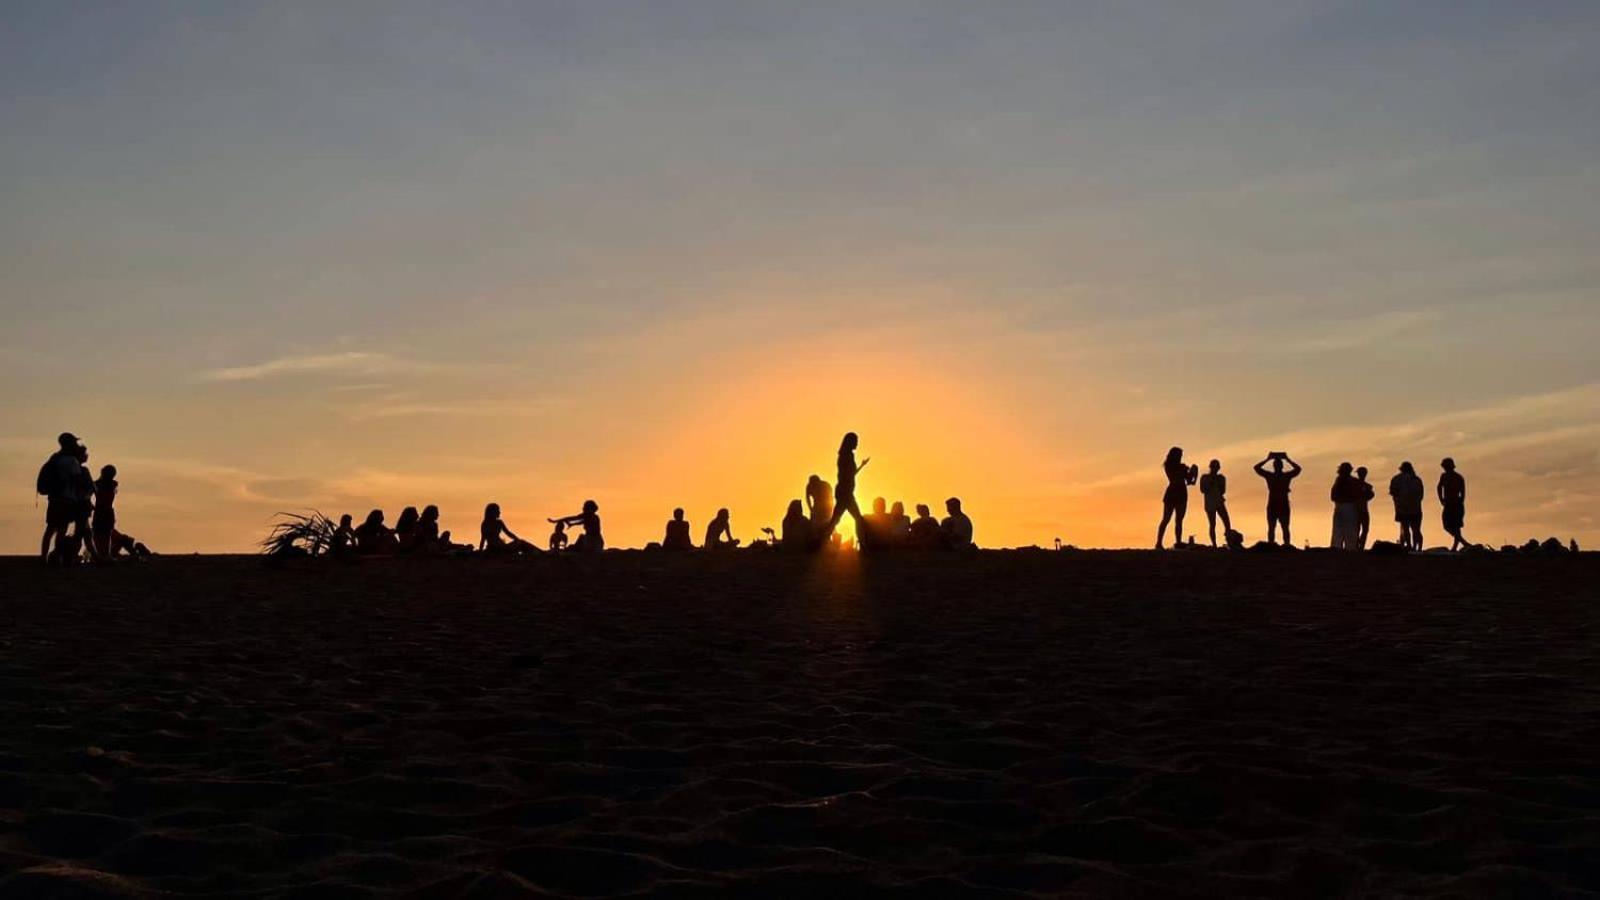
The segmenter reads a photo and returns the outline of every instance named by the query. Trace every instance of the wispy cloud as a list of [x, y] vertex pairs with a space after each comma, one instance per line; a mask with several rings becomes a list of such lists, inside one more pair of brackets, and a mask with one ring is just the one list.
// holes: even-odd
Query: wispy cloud
[[[202, 373], [203, 380], [214, 382], [243, 382], [301, 375], [342, 375], [366, 377], [437, 372], [454, 367], [444, 364], [401, 357], [387, 352], [371, 351], [344, 351], [340, 352], [284, 356], [251, 365], [210, 369]], [[375, 385], [365, 384], [359, 388], [370, 389]]]
[[1321, 325], [1322, 333], [1313, 337], [1291, 341], [1281, 345], [1281, 349], [1290, 353], [1336, 352], [1380, 344], [1409, 334], [1424, 326], [1440, 321], [1443, 317], [1436, 309], [1390, 311], [1359, 319], [1341, 322], [1326, 322]]

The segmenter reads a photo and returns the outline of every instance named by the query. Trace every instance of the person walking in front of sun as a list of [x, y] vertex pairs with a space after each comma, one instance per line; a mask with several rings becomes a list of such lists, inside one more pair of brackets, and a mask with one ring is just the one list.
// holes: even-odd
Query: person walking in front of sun
[[[1287, 456], [1287, 452], [1275, 451], [1254, 466], [1254, 471], [1267, 483], [1268, 497], [1266, 509], [1267, 525], [1267, 540], [1269, 544], [1275, 543], [1276, 527], [1281, 524], [1284, 545], [1292, 546], [1290, 527], [1291, 516], [1290, 503], [1291, 482], [1303, 472], [1302, 467]], [[1266, 468], [1269, 461], [1273, 464], [1271, 469]], [[1285, 464], [1291, 468], [1286, 471]]]
[[824, 540], [833, 533], [844, 514], [848, 513], [853, 517], [858, 537], [865, 532], [864, 519], [855, 496], [856, 476], [870, 462], [870, 458], [862, 460], [858, 465], [855, 461], [855, 453], [860, 440], [855, 432], [847, 432], [843, 438], [837, 454], [837, 476], [834, 488], [834, 510], [821, 536]]
[[1209, 472], [1199, 477], [1198, 487], [1204, 501], [1204, 507], [1208, 522], [1211, 547], [1217, 547], [1217, 521], [1219, 517], [1222, 521], [1225, 533], [1231, 529], [1231, 522], [1225, 500], [1227, 485], [1226, 476], [1221, 473], [1221, 465], [1219, 460], [1214, 459], [1209, 462]]
[[1453, 458], [1446, 457], [1441, 463], [1442, 473], [1435, 490], [1442, 507], [1442, 524], [1444, 529], [1452, 538], [1452, 552], [1471, 547], [1471, 543], [1463, 535], [1465, 511], [1466, 485], [1464, 478], [1456, 469], [1456, 464]]
[[1198, 479], [1198, 466], [1185, 465], [1182, 459], [1183, 450], [1179, 447], [1171, 447], [1162, 466], [1169, 484], [1163, 494], [1163, 513], [1159, 527], [1155, 549], [1163, 549], [1165, 532], [1170, 521], [1175, 518], [1174, 536], [1176, 545], [1182, 545], [1182, 529], [1187, 507], [1187, 489]]

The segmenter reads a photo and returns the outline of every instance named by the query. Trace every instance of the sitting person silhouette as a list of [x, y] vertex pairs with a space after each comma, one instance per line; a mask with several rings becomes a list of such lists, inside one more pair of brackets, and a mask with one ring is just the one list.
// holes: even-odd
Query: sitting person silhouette
[[604, 549], [604, 541], [601, 529], [601, 522], [598, 512], [598, 504], [592, 500], [586, 500], [581, 513], [556, 519], [550, 519], [550, 523], [558, 523], [566, 526], [581, 525], [584, 531], [571, 546], [572, 552], [597, 553]]
[[423, 510], [415, 527], [412, 548], [413, 552], [420, 554], [438, 554], [456, 551], [471, 552], [471, 547], [453, 544], [450, 531], [441, 532], [439, 525], [440, 512], [437, 506], [429, 504]]
[[738, 547], [742, 543], [731, 535], [730, 512], [727, 508], [721, 508], [708, 526], [705, 533], [704, 548], [710, 550], [733, 549]]
[[892, 539], [891, 520], [888, 511], [886, 498], [879, 497], [874, 499], [872, 503], [871, 512], [864, 516], [863, 526], [858, 526], [857, 543], [863, 550], [881, 550], [890, 546]]
[[834, 509], [834, 493], [831, 485], [813, 473], [807, 482], [804, 498], [815, 530], [820, 531], [831, 519]]
[[1187, 507], [1187, 489], [1198, 479], [1198, 466], [1184, 465], [1182, 448], [1175, 446], [1170, 449], [1163, 463], [1163, 470], [1168, 482], [1163, 498], [1163, 512], [1159, 527], [1155, 549], [1163, 549], [1165, 532], [1170, 521], [1175, 520], [1174, 535], [1176, 544], [1182, 544], [1183, 524]]
[[681, 508], [675, 508], [673, 512], [673, 518], [666, 523], [665, 534], [662, 544], [663, 550], [676, 551], [686, 551], [694, 549], [691, 538], [690, 525], [685, 518], [685, 511]]
[[380, 509], [371, 510], [363, 523], [353, 531], [357, 553], [366, 556], [381, 556], [396, 554], [399, 546], [394, 534], [384, 523], [384, 512]]
[[1217, 547], [1217, 519], [1221, 518], [1224, 528], [1224, 536], [1231, 528], [1231, 522], [1225, 500], [1227, 485], [1226, 476], [1221, 473], [1221, 464], [1219, 460], [1214, 459], [1209, 462], [1208, 473], [1199, 478], [1198, 487], [1204, 501], [1204, 508], [1208, 521], [1210, 542], [1212, 547]]
[[569, 544], [565, 522], [557, 521], [554, 525], [552, 532], [547, 541], [547, 547], [552, 552], [558, 552], [566, 550]]
[[1417, 475], [1411, 462], [1405, 461], [1400, 464], [1398, 474], [1391, 479], [1389, 493], [1393, 499], [1395, 520], [1400, 526], [1399, 544], [1411, 550], [1418, 551], [1424, 549], [1422, 529], [1422, 504], [1425, 494], [1425, 487], [1421, 478]]
[[1464, 478], [1456, 469], [1456, 462], [1448, 457], [1441, 461], [1442, 473], [1436, 487], [1436, 493], [1442, 508], [1442, 524], [1444, 529], [1452, 538], [1451, 552], [1455, 552], [1473, 546], [1463, 535], [1465, 511], [1466, 486]]
[[[1276, 527], [1281, 524], [1284, 545], [1293, 546], [1290, 531], [1290, 502], [1291, 482], [1300, 475], [1303, 469], [1282, 451], [1274, 451], [1254, 466], [1254, 471], [1267, 483], [1268, 493], [1266, 512], [1268, 530], [1267, 544], [1275, 544]], [[1265, 467], [1269, 461], [1273, 464], [1270, 471]], [[1285, 472], [1285, 464], [1292, 468]]]
[[498, 503], [491, 502], [485, 506], [483, 521], [480, 526], [480, 539], [478, 550], [488, 555], [526, 555], [539, 552], [537, 547], [517, 536], [504, 522], [501, 517], [501, 508]]
[[781, 541], [779, 545], [784, 550], [808, 550], [812, 547], [814, 528], [812, 519], [806, 515], [801, 500], [795, 499], [790, 502], [781, 524]]
[[328, 551], [329, 556], [345, 557], [354, 551], [355, 536], [353, 526], [353, 517], [349, 514], [343, 514], [337, 526], [328, 539]]
[[393, 529], [393, 533], [399, 549], [401, 554], [410, 553], [414, 546], [416, 535], [416, 529], [420, 514], [417, 508], [413, 506], [408, 506], [403, 509]]
[[855, 462], [855, 452], [859, 444], [857, 433], [849, 432], [843, 436], [837, 455], [837, 475], [834, 491], [835, 507], [821, 536], [825, 539], [833, 533], [843, 515], [849, 513], [854, 519], [858, 536], [867, 530], [855, 496], [856, 477], [871, 459], [864, 459], [859, 465]]
[[951, 497], [946, 501], [947, 517], [940, 523], [945, 548], [960, 551], [974, 549], [973, 537], [974, 531], [972, 520], [963, 512], [960, 498]]
[[942, 542], [942, 534], [939, 521], [931, 516], [931, 511], [929, 506], [925, 504], [917, 504], [915, 508], [918, 515], [909, 525], [910, 541], [912, 546], [923, 548], [931, 548], [939, 546]]
[[1335, 504], [1330, 545], [1332, 549], [1347, 550], [1356, 550], [1359, 531], [1359, 516], [1357, 507], [1361, 496], [1362, 489], [1353, 474], [1353, 465], [1344, 461], [1338, 467], [1335, 480], [1330, 490], [1330, 500]]
[[909, 542], [911, 520], [905, 511], [905, 504], [901, 501], [895, 501], [890, 507], [888, 518], [888, 537], [891, 545], [904, 545]]

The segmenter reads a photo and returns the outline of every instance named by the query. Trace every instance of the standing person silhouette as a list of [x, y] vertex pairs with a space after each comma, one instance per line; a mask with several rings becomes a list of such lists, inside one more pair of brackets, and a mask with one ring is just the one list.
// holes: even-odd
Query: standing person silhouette
[[38, 472], [37, 491], [47, 497], [46, 522], [41, 544], [41, 559], [49, 560], [54, 545], [59, 547], [77, 516], [81, 467], [77, 454], [79, 439], [69, 431], [58, 435], [58, 449], [47, 460]]
[[1442, 473], [1435, 490], [1442, 507], [1442, 522], [1444, 530], [1452, 537], [1452, 552], [1473, 546], [1463, 535], [1465, 511], [1466, 484], [1463, 476], [1456, 471], [1456, 464], [1452, 457], [1441, 460]]
[[1187, 505], [1187, 489], [1198, 479], [1198, 466], [1188, 466], [1183, 463], [1182, 456], [1183, 450], [1179, 447], [1171, 447], [1163, 464], [1163, 470], [1169, 482], [1163, 497], [1163, 515], [1159, 526], [1155, 549], [1163, 549], [1165, 532], [1170, 520], [1176, 519], [1174, 530], [1175, 545], [1182, 545], [1182, 531]]
[[1330, 499], [1334, 504], [1330, 548], [1338, 550], [1356, 550], [1359, 532], [1358, 501], [1361, 495], [1359, 483], [1353, 474], [1352, 463], [1342, 462], [1338, 468], [1336, 478], [1330, 490]]
[[813, 527], [818, 530], [831, 520], [834, 510], [834, 492], [831, 485], [813, 473], [807, 482], [804, 498]]
[[1394, 502], [1395, 520], [1400, 525], [1400, 544], [1410, 550], [1419, 551], [1423, 549], [1422, 521], [1422, 504], [1425, 493], [1424, 483], [1416, 473], [1411, 462], [1405, 461], [1399, 465], [1399, 473], [1390, 480], [1389, 492]]
[[833, 533], [844, 514], [848, 512], [854, 519], [858, 538], [866, 532], [865, 522], [855, 496], [856, 475], [870, 462], [870, 458], [865, 459], [858, 465], [855, 461], [855, 453], [860, 440], [855, 432], [847, 432], [843, 438], [837, 454], [837, 475], [834, 491], [835, 506], [822, 536], [825, 538]]
[[[1291, 482], [1303, 472], [1302, 467], [1287, 456], [1286, 452], [1274, 451], [1255, 465], [1253, 470], [1267, 483], [1268, 497], [1266, 509], [1267, 525], [1267, 540], [1270, 545], [1276, 543], [1275, 536], [1277, 526], [1281, 523], [1284, 545], [1292, 546], [1290, 527], [1291, 516], [1290, 503]], [[1274, 465], [1270, 471], [1266, 468], [1268, 461]], [[1285, 463], [1292, 468], [1285, 472]]]
[[1355, 472], [1358, 483], [1357, 513], [1358, 523], [1357, 547], [1362, 550], [1366, 549], [1370, 535], [1370, 502], [1375, 496], [1375, 488], [1367, 481], [1369, 470], [1364, 465], [1356, 468]]
[[1201, 476], [1198, 483], [1199, 490], [1204, 500], [1204, 506], [1208, 521], [1211, 547], [1217, 547], [1216, 523], [1219, 516], [1223, 523], [1225, 535], [1231, 528], [1231, 522], [1225, 501], [1227, 482], [1226, 476], [1221, 473], [1221, 465], [1219, 460], [1214, 459], [1209, 462], [1209, 472]]
[[116, 518], [114, 505], [118, 489], [117, 470], [113, 465], [102, 466], [100, 477], [94, 483], [94, 506], [91, 526], [93, 552], [101, 561], [109, 561], [112, 557], [112, 536], [115, 529]]

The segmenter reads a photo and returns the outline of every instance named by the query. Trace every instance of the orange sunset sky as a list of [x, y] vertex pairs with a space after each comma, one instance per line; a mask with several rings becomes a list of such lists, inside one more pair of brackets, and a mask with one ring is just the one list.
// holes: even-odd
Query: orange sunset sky
[[[33, 474], [66, 429], [121, 472], [120, 522], [160, 552], [249, 551], [276, 511], [315, 507], [331, 514], [437, 503], [457, 536], [473, 535], [485, 501], [499, 501], [513, 530], [542, 541], [543, 519], [598, 500], [612, 546], [642, 546], [680, 504], [699, 532], [719, 505], [745, 540], [776, 524], [811, 472], [832, 480], [833, 454], [845, 429], [861, 433], [862, 496], [934, 505], [962, 496], [983, 545], [1149, 546], [1159, 517], [1165, 449], [1223, 461], [1236, 521], [1251, 541], [1263, 537], [1264, 492], [1248, 466], [1279, 448], [1307, 466], [1296, 490], [1296, 538], [1326, 543], [1332, 473], [1341, 459], [1370, 467], [1380, 485], [1408, 458], [1432, 486], [1441, 456], [1455, 456], [1469, 482], [1467, 536], [1496, 544], [1554, 535], [1600, 545], [1600, 323], [1595, 298], [1600, 240], [1600, 76], [1591, 45], [1600, 14], [1591, 4], [1228, 2], [1214, 4], [888, 3], [867, 4], [629, 3], [136, 4], [110, 9], [19, 3], [0, 39], [0, 483], [0, 548], [36, 553], [44, 508], [30, 499]], [[1393, 531], [1381, 486], [1374, 534]], [[1429, 543], [1443, 536], [1430, 499]]]

